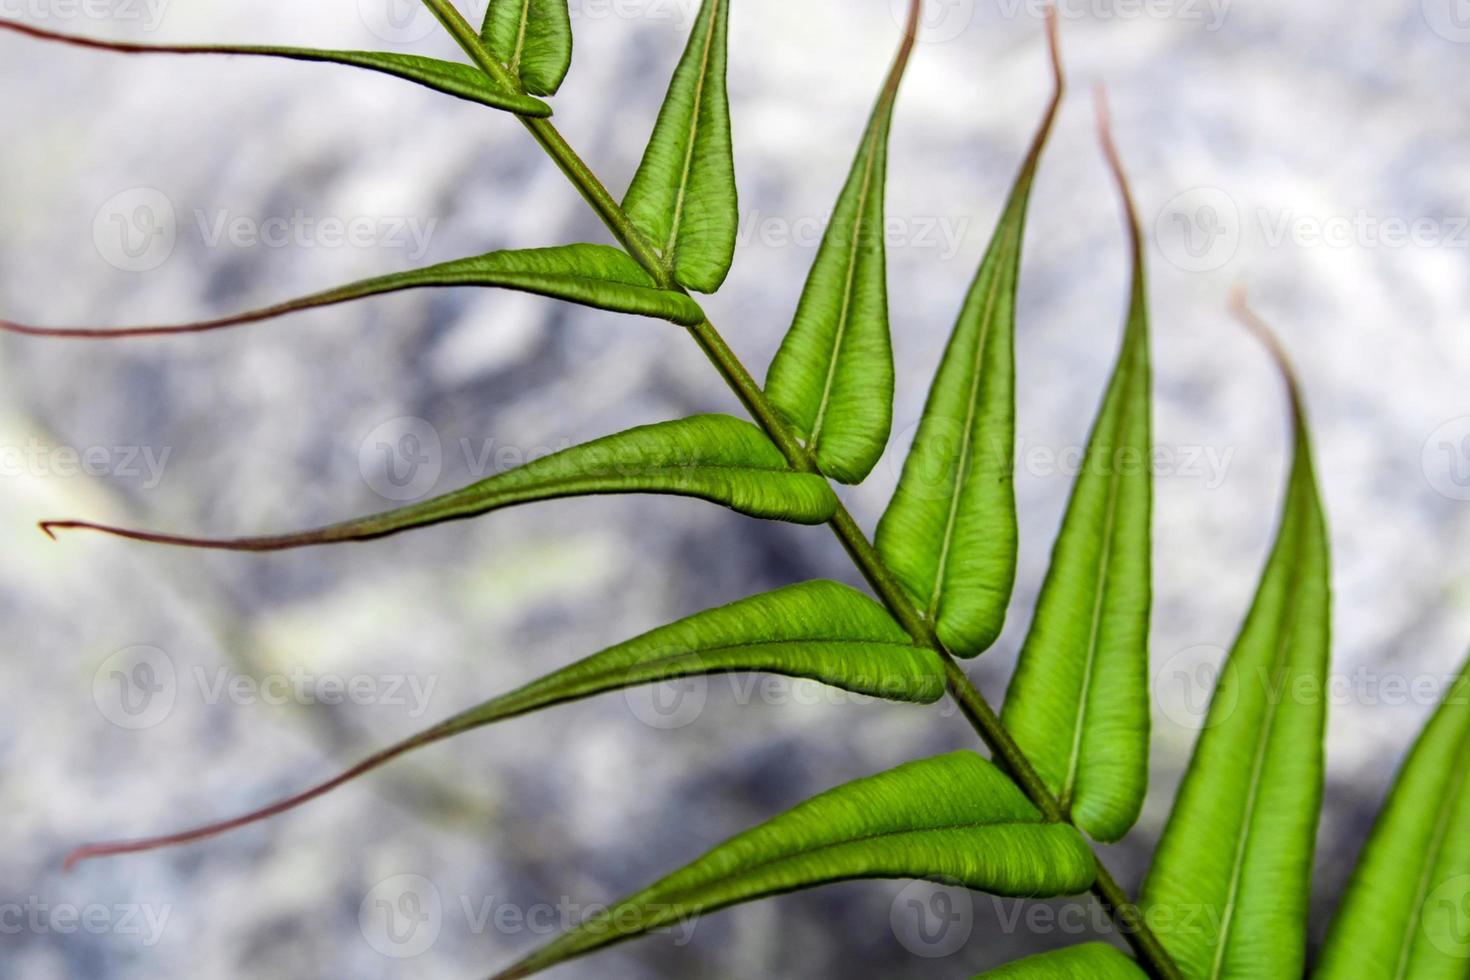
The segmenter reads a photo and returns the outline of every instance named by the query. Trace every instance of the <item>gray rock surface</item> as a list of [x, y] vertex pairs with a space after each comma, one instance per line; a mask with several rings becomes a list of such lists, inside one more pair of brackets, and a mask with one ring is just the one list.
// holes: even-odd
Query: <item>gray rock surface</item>
[[[310, 526], [387, 506], [373, 448], [415, 417], [437, 434], [439, 490], [536, 453], [647, 421], [738, 406], [678, 329], [511, 295], [462, 291], [397, 296], [209, 336], [90, 345], [5, 338], [0, 344], [0, 542], [0, 911], [0, 979], [479, 976], [544, 938], [546, 929], [675, 867], [719, 840], [822, 789], [923, 754], [975, 744], [952, 710], [806, 703], [808, 691], [708, 685], [705, 710], [673, 729], [639, 696], [589, 700], [438, 746], [274, 823], [183, 850], [59, 868], [74, 843], [165, 830], [257, 806], [477, 700], [669, 619], [797, 579], [853, 574], [826, 531], [754, 524], [693, 501], [628, 498], [560, 502], [366, 545], [266, 556], [180, 552], [77, 534], [49, 543], [33, 522], [72, 515], [185, 532], [239, 533]], [[1297, 357], [1309, 391], [1335, 551], [1337, 607], [1329, 788], [1317, 887], [1319, 932], [1395, 765], [1470, 639], [1470, 330], [1470, 137], [1463, 125], [1468, 43], [1449, 1], [1366, 6], [1070, 0], [1063, 27], [1072, 87], [1033, 205], [1019, 327], [1022, 563], [1009, 629], [975, 674], [998, 701], [1028, 618], [1071, 480], [1029, 449], [1060, 452], [1083, 441], [1118, 341], [1127, 275], [1117, 205], [1095, 146], [1088, 88], [1104, 80], [1150, 232], [1159, 444], [1171, 452], [1158, 482], [1155, 776], [1144, 820], [1112, 859], [1130, 885], [1141, 875], [1193, 739], [1190, 679], [1228, 647], [1249, 599], [1274, 522], [1287, 445], [1282, 393], [1261, 350], [1223, 313], [1226, 290], [1243, 280]], [[509, 117], [345, 69], [232, 59], [135, 59], [49, 46], [0, 33], [0, 314], [48, 324], [119, 324], [209, 317], [360, 277], [500, 247], [605, 238], [578, 198]], [[1040, 23], [1027, 3], [942, 0], [933, 14], [899, 104], [891, 164], [891, 283], [900, 392], [890, 457], [847, 500], [868, 527], [881, 514], [952, 320], [1047, 92]], [[899, 29], [890, 4], [743, 0], [733, 10], [732, 94], [744, 234], [730, 282], [706, 307], [758, 376], [781, 338]], [[856, 882], [718, 914], [687, 937], [656, 937], [563, 969], [565, 977], [965, 976], [1025, 951], [1069, 943], [1092, 916], [1084, 902], [1017, 924], [1017, 905], [956, 895], [961, 918], [940, 947], [917, 941], [904, 912], [929, 886]], [[577, 61], [555, 108], [560, 127], [616, 191], [631, 177], [692, 14], [692, 0], [576, 0]], [[99, 3], [30, 0], [5, 15], [80, 34], [151, 40], [251, 40], [453, 54], [425, 20], [387, 18], [389, 0], [305, 4]], [[356, 679], [370, 704], [321, 704], [288, 690]], [[116, 676], [148, 680], [166, 693], [124, 712]], [[115, 223], [151, 216], [176, 233], [169, 249], [135, 223], [131, 256]], [[334, 243], [328, 218], [359, 229], [372, 245]], [[395, 945], [379, 901], [400, 914]]]

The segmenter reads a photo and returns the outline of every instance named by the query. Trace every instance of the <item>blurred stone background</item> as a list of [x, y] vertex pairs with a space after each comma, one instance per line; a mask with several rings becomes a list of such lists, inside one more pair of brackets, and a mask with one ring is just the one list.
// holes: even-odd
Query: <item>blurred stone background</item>
[[[435, 747], [289, 816], [208, 844], [59, 870], [76, 842], [163, 831], [260, 805], [474, 702], [668, 620], [795, 580], [853, 575], [827, 531], [755, 523], [693, 501], [633, 498], [557, 502], [363, 545], [266, 556], [181, 552], [80, 534], [46, 541], [37, 519], [76, 516], [183, 532], [226, 534], [301, 528], [389, 507], [378, 445], [415, 433], [431, 451], [414, 491], [447, 490], [536, 454], [638, 423], [738, 407], [679, 329], [504, 293], [456, 291], [397, 296], [213, 335], [95, 345], [6, 337], [0, 344], [0, 636], [0, 978], [483, 976], [579, 916], [815, 792], [917, 756], [976, 744], [952, 709], [827, 704], [809, 688], [710, 681], [673, 709], [643, 693], [584, 701]], [[1083, 442], [1118, 342], [1127, 277], [1118, 206], [1096, 150], [1088, 88], [1105, 80], [1151, 239], [1160, 464], [1156, 529], [1155, 776], [1144, 820], [1111, 857], [1130, 887], [1143, 872], [1195, 734], [1211, 671], [1244, 614], [1273, 528], [1287, 444], [1281, 388], [1262, 352], [1222, 311], [1228, 287], [1243, 281], [1298, 358], [1309, 392], [1334, 540], [1337, 605], [1329, 787], [1317, 884], [1319, 935], [1394, 768], [1470, 641], [1470, 330], [1470, 135], [1463, 127], [1470, 18], [1457, 0], [1360, 5], [1213, 0], [1070, 0], [1062, 6], [1071, 91], [1032, 206], [1018, 333], [1022, 565], [1007, 634], [973, 671], [997, 703], [1027, 623], [1071, 479], [1055, 459]], [[577, 196], [509, 117], [350, 69], [238, 59], [123, 58], [0, 35], [0, 316], [55, 325], [163, 322], [219, 315], [357, 278], [502, 247], [606, 239]], [[1038, 7], [1021, 0], [933, 0], [892, 134], [890, 260], [899, 397], [891, 455], [847, 500], [870, 528], [888, 497], [949, 328], [1048, 91]], [[729, 284], [706, 308], [759, 376], [780, 341], [898, 33], [898, 1], [739, 0], [732, 14], [732, 85], [743, 239]], [[1023, 952], [1071, 943], [1098, 917], [1080, 900], [1022, 919], [1017, 904], [901, 883], [852, 883], [747, 906], [561, 969], [562, 977], [966, 976]], [[3, 0], [5, 17], [79, 34], [151, 41], [258, 41], [455, 55], [429, 17], [404, 0], [288, 4], [182, 0]], [[558, 125], [617, 192], [631, 177], [696, 6], [693, 0], [573, 0], [578, 58], [556, 105]]]

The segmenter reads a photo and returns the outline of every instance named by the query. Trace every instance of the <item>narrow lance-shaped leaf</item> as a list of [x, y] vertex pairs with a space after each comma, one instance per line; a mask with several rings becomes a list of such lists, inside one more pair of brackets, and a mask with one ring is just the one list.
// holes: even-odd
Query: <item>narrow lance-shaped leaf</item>
[[738, 227], [738, 207], [726, 81], [729, 0], [704, 0], [688, 45], [674, 75], [647, 148], [623, 204], [634, 225], [660, 249], [677, 282], [690, 289], [712, 294], [723, 282], [733, 261]]
[[1303, 973], [1312, 860], [1323, 789], [1325, 697], [1330, 641], [1330, 567], [1327, 527], [1319, 499], [1301, 393], [1284, 354], [1259, 321], [1251, 320], [1271, 347], [1290, 383], [1296, 448], [1278, 534], [1250, 612], [1221, 673], [1205, 723], [1144, 888], [1142, 906], [1146, 920], [1172, 923], [1158, 936], [1188, 977], [1300, 978]]
[[1133, 200], [1103, 117], [1103, 141], [1124, 201], [1134, 270], [1130, 306], [1121, 352], [1092, 432], [1026, 640], [1004, 705], [1003, 720], [1073, 822], [1096, 840], [1111, 842], [1122, 838], [1138, 818], [1147, 788], [1149, 728], [1148, 634], [1151, 599], [1151, 380], [1143, 240]]
[[832, 789], [719, 846], [695, 862], [586, 921], [501, 974], [496, 980], [524, 977], [614, 943], [732, 905], [835, 881], [868, 878], [938, 879], [1001, 895], [1033, 897], [1080, 893], [1091, 885], [1097, 869], [1092, 853], [1078, 832], [1067, 824], [1047, 823], [1005, 774], [974, 753], [961, 752], [915, 762]]
[[572, 58], [573, 36], [567, 0], [490, 0], [481, 34], [493, 53], [521, 82], [527, 92], [536, 95], [552, 95], [557, 91], [569, 70]]
[[1146, 980], [1147, 975], [1135, 961], [1114, 947], [1097, 941], [1028, 957], [978, 975], [972, 980], [1084, 980]]
[[488, 725], [594, 695], [669, 679], [738, 671], [756, 671], [814, 680], [861, 696], [930, 704], [944, 695], [943, 665], [933, 651], [916, 645], [880, 605], [849, 587], [828, 581], [814, 581], [787, 587], [694, 615], [608, 649], [503, 696], [478, 705], [414, 737], [387, 748], [340, 775], [306, 791], [240, 817], [157, 838], [88, 845], [73, 852], [67, 862], [195, 842], [263, 820], [302, 805], [413, 750]]
[[1035, 174], [1060, 103], [1063, 86], [1054, 16], [1049, 23], [1056, 92], [1024, 163], [946, 350], [894, 497], [877, 528], [877, 549], [923, 610], [951, 653], [973, 657], [987, 649], [1000, 633], [1015, 577], [1017, 534], [1013, 479], [1015, 428], [1013, 343], [1016, 293], [1026, 211]]
[[473, 66], [414, 55], [371, 51], [343, 51], [267, 45], [160, 45], [102, 41], [54, 32], [11, 21], [0, 20], [0, 28], [33, 37], [91, 49], [131, 54], [228, 55], [260, 56], [302, 61], [334, 63], [370, 70], [415, 82], [431, 89], [463, 99], [526, 116], [543, 118], [552, 115], [550, 105], [522, 93], [507, 91]]
[[405, 290], [432, 287], [499, 287], [550, 297], [610, 311], [653, 317], [687, 325], [700, 322], [704, 312], [684, 293], [659, 288], [651, 277], [633, 259], [619, 249], [606, 245], [579, 244], [538, 249], [499, 251], [409, 271], [380, 276], [237, 315], [192, 323], [131, 327], [43, 327], [0, 320], [0, 330], [27, 335], [66, 339], [111, 339], [202, 332], [259, 322], [293, 313]]
[[1468, 665], [1457, 677], [1402, 768], [1335, 917], [1314, 976], [1320, 980], [1462, 980], [1470, 971], [1470, 853], [1470, 669]]
[[913, 0], [901, 47], [882, 90], [810, 274], [793, 323], [771, 365], [766, 386], [767, 394], [793, 424], [825, 474], [845, 483], [861, 483], [881, 457], [891, 431], [894, 384], [894, 371], [889, 324], [885, 237], [885, 194], [889, 135], [898, 89], [913, 49], [922, 2]]
[[380, 538], [403, 531], [476, 516], [516, 505], [561, 498], [601, 494], [656, 493], [702, 498], [754, 517], [817, 525], [831, 518], [837, 502], [828, 483], [818, 475], [792, 471], [779, 450], [762, 431], [747, 422], [723, 415], [703, 415], [639, 427], [555, 453], [450, 493], [378, 515], [293, 534], [231, 539], [217, 539], [148, 533], [81, 521], [48, 521], [40, 526], [49, 534], [65, 529], [90, 529], [141, 541], [211, 549], [260, 552]]

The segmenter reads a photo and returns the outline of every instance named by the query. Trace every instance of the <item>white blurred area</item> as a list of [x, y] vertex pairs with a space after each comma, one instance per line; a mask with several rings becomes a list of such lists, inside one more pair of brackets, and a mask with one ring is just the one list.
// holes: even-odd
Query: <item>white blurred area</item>
[[[269, 556], [183, 552], [75, 533], [49, 542], [34, 522], [70, 516], [216, 536], [307, 527], [388, 507], [372, 475], [373, 436], [417, 418], [439, 439], [439, 492], [531, 455], [640, 423], [738, 406], [678, 328], [505, 293], [457, 291], [390, 297], [215, 334], [106, 344], [0, 339], [0, 651], [0, 910], [20, 910], [27, 925], [0, 933], [0, 979], [482, 976], [526, 950], [577, 909], [627, 892], [815, 792], [918, 756], [976, 744], [952, 710], [827, 704], [713, 680], [703, 711], [663, 726], [646, 701], [614, 695], [556, 709], [435, 747], [277, 821], [187, 849], [59, 868], [77, 842], [165, 831], [264, 804], [464, 707], [671, 619], [795, 580], [854, 574], [826, 530], [759, 525], [690, 500], [612, 498], [551, 503], [374, 543]], [[1031, 207], [1018, 336], [1022, 567], [1006, 636], [973, 670], [999, 702], [1071, 483], [1058, 459], [1084, 440], [1119, 339], [1127, 274], [1118, 205], [1095, 144], [1090, 87], [1104, 82], [1149, 234], [1160, 464], [1156, 523], [1155, 778], [1143, 822], [1110, 858], [1130, 886], [1143, 871], [1193, 740], [1198, 678], [1230, 643], [1249, 601], [1274, 524], [1287, 447], [1283, 394], [1262, 351], [1223, 311], [1227, 290], [1242, 282], [1298, 360], [1308, 391], [1335, 553], [1335, 670], [1316, 929], [1320, 931], [1393, 769], [1470, 643], [1470, 134], [1470, 21], [1456, 0], [1374, 4], [1073, 0], [1062, 7], [1070, 92]], [[54, 325], [121, 325], [218, 316], [358, 278], [499, 248], [606, 239], [576, 194], [510, 116], [347, 68], [240, 59], [122, 57], [0, 34], [0, 317]], [[930, 0], [928, 25], [900, 99], [890, 162], [890, 277], [900, 390], [890, 457], [847, 499], [869, 528], [883, 511], [952, 321], [1048, 92], [1039, 8], [1017, 0]], [[780, 341], [898, 35], [897, 0], [737, 0], [732, 11], [731, 92], [744, 237], [728, 284], [705, 308], [758, 377]], [[569, 977], [963, 976], [1076, 935], [1007, 929], [1011, 905], [973, 897], [966, 940], [943, 958], [917, 957], [889, 920], [902, 884], [859, 882], [709, 916], [686, 944], [659, 936], [560, 969]], [[262, 42], [456, 56], [429, 17], [403, 1], [0, 0], [4, 18], [88, 36], [156, 42]], [[633, 173], [693, 12], [692, 0], [573, 0], [577, 51], [554, 121], [617, 194]], [[112, 677], [146, 662], [173, 702], [143, 719], [109, 711]], [[366, 704], [270, 694], [291, 678], [365, 680]], [[166, 254], [118, 248], [140, 201], [173, 230]], [[423, 927], [407, 945], [384, 939], [378, 901]], [[66, 909], [95, 909], [100, 928], [64, 928]]]

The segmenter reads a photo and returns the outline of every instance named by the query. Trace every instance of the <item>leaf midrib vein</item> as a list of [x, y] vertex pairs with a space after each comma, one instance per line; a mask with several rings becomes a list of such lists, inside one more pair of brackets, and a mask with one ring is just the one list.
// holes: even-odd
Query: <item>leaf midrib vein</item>
[[673, 252], [680, 232], [687, 193], [698, 139], [706, 79], [713, 48], [714, 36], [718, 29], [721, 6], [727, 0], [712, 0], [708, 30], [704, 44], [699, 71], [697, 76], [690, 122], [690, 131], [681, 176], [677, 186], [674, 212], [671, 222], [670, 231], [664, 250], [666, 260], [673, 264]]
[[[1416, 885], [1414, 900], [1410, 906], [1410, 918], [1400, 938], [1399, 955], [1393, 980], [1405, 979], [1413, 946], [1411, 937], [1419, 926], [1422, 915], [1422, 907], [1428, 891], [1429, 880], [1446, 842], [1449, 820], [1465, 783], [1466, 767], [1454, 765], [1451, 785], [1448, 792], [1443, 795], [1436, 818], [1435, 826]], [[1470, 727], [1466, 727], [1459, 740], [1461, 749], [1460, 757], [1470, 742]]]
[[[1111, 577], [1108, 572], [1114, 547], [1113, 539], [1122, 481], [1121, 467], [1114, 465], [1110, 476], [1103, 539], [1096, 570], [1097, 592], [1093, 606], [1083, 680], [1079, 695], [1066, 777], [1059, 798], [1062, 811], [1070, 814], [1080, 760], [1083, 733], [1089, 712], [1091, 690], [1100, 638], [1102, 610], [1111, 585]], [[1132, 420], [1133, 402], [1127, 395], [1137, 370], [1137, 353], [1134, 349], [1133, 327], [1129, 326], [1126, 373], [1121, 386], [1124, 402], [1117, 425], [1112, 434], [1114, 443], [1121, 443]], [[1116, 455], [1118, 445], [1112, 447]]]
[[[947, 578], [952, 543], [960, 504], [968, 478], [968, 471], [973, 439], [973, 426], [981, 383], [980, 365], [986, 353], [994, 308], [999, 295], [1003, 269], [1002, 263], [997, 263], [997, 267], [987, 289], [981, 317], [981, 329], [977, 339], [971, 371], [971, 384], [954, 487], [927, 611], [927, 617], [932, 623], [937, 615], [944, 584]], [[1008, 228], [1006, 241], [1009, 245], [1020, 233]]]
[[[1278, 710], [1278, 698], [1267, 698], [1266, 713], [1252, 760], [1250, 786], [1232, 865], [1232, 873], [1225, 900], [1219, 940], [1215, 950], [1209, 980], [1219, 980], [1234, 923], [1234, 915], [1247, 847], [1251, 838], [1252, 826], [1264, 765], [1264, 759]], [[1288, 597], [1287, 608], [1282, 619], [1279, 639], [1272, 672], [1273, 682], [1278, 680], [1286, 668], [1286, 657], [1291, 631], [1295, 624], [1301, 605]], [[1293, 543], [1293, 568], [1300, 565], [1309, 520], [1303, 515]], [[1300, 492], [1294, 485], [1292, 494]]]
[[[841, 305], [829, 357], [827, 374], [808, 442], [809, 449], [820, 456], [818, 446], [846, 337], [855, 288], [858, 251], [861, 240], [860, 230], [866, 221], [868, 204], [871, 192], [872, 175], [876, 165], [877, 143], [882, 128], [880, 119], [875, 118], [864, 145], [865, 160], [856, 209], [856, 217], [852, 226], [852, 241], [848, 250], [848, 260]], [[887, 110], [880, 106], [879, 113]]]

